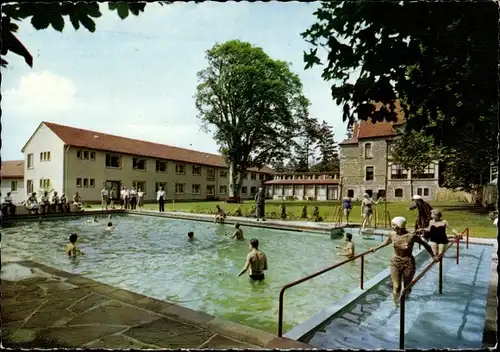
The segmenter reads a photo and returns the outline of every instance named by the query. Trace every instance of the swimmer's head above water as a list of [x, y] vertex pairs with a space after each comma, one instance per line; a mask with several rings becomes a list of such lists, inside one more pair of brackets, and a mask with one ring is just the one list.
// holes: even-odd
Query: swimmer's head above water
[[193, 239], [194, 237], [194, 232], [190, 231], [189, 233], [188, 231], [188, 237], [189, 239]]
[[254, 238], [253, 237], [250, 241], [250, 248], [254, 249], [258, 249], [259, 245], [259, 243], [258, 239]]
[[352, 238], [352, 234], [349, 233], [345, 233], [344, 237], [347, 242], [351, 242]]
[[76, 243], [78, 239], [78, 235], [76, 233], [72, 233], [69, 238], [69, 242], [74, 244], [75, 243]]
[[107, 226], [110, 227], [114, 226], [113, 225], [112, 222], [108, 222]]
[[240, 228], [240, 224], [238, 223], [236, 223], [235, 226], [236, 229], [239, 229]]

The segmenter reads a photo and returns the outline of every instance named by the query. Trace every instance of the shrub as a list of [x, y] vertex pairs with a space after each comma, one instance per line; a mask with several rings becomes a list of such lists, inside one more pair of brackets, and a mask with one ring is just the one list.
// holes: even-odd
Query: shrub
[[315, 222], [319, 222], [323, 221], [323, 218], [320, 216], [318, 207], [316, 206], [314, 206], [313, 217], [313, 221]]
[[305, 204], [302, 209], [302, 212], [300, 218], [302, 219], [306, 219], [308, 218], [307, 211], [307, 207]]
[[281, 206], [281, 219], [285, 220], [287, 218], [286, 207], [285, 203], [282, 203]]
[[240, 204], [235, 210], [234, 212], [234, 216], [239, 217], [243, 216]]

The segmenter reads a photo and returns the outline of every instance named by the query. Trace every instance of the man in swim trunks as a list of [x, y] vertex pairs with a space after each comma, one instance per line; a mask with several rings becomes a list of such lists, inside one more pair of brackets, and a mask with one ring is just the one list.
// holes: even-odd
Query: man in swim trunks
[[238, 277], [242, 275], [250, 268], [250, 273], [249, 278], [255, 281], [261, 281], [265, 279], [264, 271], [268, 269], [267, 260], [265, 254], [258, 249], [259, 245], [259, 240], [254, 238], [250, 240], [250, 244], [251, 252], [247, 255], [245, 264], [242, 270], [238, 275]]
[[244, 237], [243, 232], [240, 228], [240, 224], [238, 223], [236, 223], [235, 226], [235, 230], [232, 236], [230, 237], [231, 239], [244, 240]]
[[344, 247], [337, 246], [337, 248], [342, 249], [343, 249], [343, 252], [339, 253], [339, 255], [346, 256], [347, 258], [351, 258], [354, 257], [355, 249], [354, 243], [352, 241], [352, 234], [348, 233], [347, 232], [344, 236], [344, 238], [346, 242], [344, 246]]
[[428, 252], [432, 258], [437, 259], [434, 255], [432, 248], [419, 236], [406, 230], [406, 219], [403, 217], [395, 217], [391, 222], [392, 232], [390, 232], [385, 241], [380, 245], [371, 249], [372, 253], [383, 247], [393, 242], [393, 255], [390, 262], [391, 276], [393, 284], [393, 294], [395, 299], [399, 298], [402, 287], [402, 282], [406, 288], [413, 280], [416, 271], [415, 258], [412, 256], [414, 243], [420, 243]]

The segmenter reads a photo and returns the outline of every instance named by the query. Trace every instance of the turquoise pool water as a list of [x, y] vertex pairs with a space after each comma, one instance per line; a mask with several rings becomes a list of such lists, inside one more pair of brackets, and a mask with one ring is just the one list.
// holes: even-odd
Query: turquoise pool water
[[[246, 242], [231, 240], [225, 235], [233, 232], [233, 226], [193, 221], [145, 216], [129, 215], [112, 218], [116, 229], [112, 232], [103, 231], [108, 220], [104, 217], [96, 224], [87, 223], [88, 218], [79, 218], [47, 221], [40, 224], [32, 222], [19, 222], [14, 226], [2, 229], [2, 253], [12, 253], [66, 271], [78, 274], [104, 283], [163, 300], [167, 300], [183, 306], [264, 330], [276, 333], [277, 325], [278, 301], [280, 288], [286, 284], [345, 259], [337, 254], [336, 246], [343, 245], [343, 238], [331, 239], [329, 235], [257, 228], [242, 226]], [[328, 306], [358, 286], [360, 271], [359, 262], [354, 262], [288, 290], [285, 299], [285, 331], [309, 318], [316, 312]], [[253, 285], [246, 276], [236, 277], [244, 264], [246, 255], [249, 251], [248, 240], [253, 237], [259, 238], [261, 249], [268, 257], [269, 268], [264, 282]], [[392, 249], [386, 248], [365, 259], [365, 281], [387, 268], [387, 259]], [[75, 260], [68, 259], [63, 250], [71, 231], [79, 234], [79, 246], [87, 255]], [[355, 236], [356, 252], [364, 251], [381, 241], [367, 241]], [[193, 243], [187, 241], [187, 231], [194, 231], [197, 240]]]

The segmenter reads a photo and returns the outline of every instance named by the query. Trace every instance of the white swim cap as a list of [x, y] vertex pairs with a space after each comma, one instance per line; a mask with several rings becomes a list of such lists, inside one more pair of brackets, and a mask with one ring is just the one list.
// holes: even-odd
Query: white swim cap
[[423, 198], [419, 195], [415, 195], [411, 198], [413, 198], [413, 200], [418, 200]]
[[391, 224], [395, 225], [399, 228], [405, 228], [407, 220], [403, 217], [399, 216], [392, 219]]

